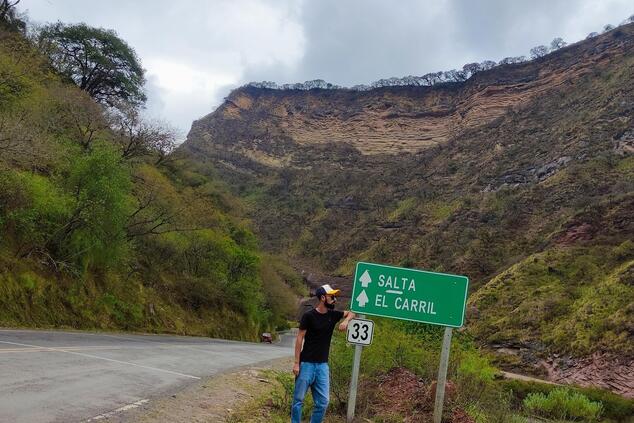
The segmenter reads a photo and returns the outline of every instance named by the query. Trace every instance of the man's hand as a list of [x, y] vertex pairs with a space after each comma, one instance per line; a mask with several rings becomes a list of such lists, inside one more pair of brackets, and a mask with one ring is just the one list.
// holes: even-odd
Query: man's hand
[[296, 378], [299, 375], [300, 367], [299, 363], [294, 363], [293, 370], [292, 370]]
[[354, 313], [350, 311], [345, 311], [344, 314], [344, 321], [339, 325], [338, 329], [341, 331], [346, 331], [350, 320], [355, 317], [355, 313]]

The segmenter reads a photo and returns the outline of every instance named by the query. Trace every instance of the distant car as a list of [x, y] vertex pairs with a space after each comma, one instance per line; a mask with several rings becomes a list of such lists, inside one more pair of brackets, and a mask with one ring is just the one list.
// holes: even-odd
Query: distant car
[[262, 333], [261, 338], [261, 342], [272, 343], [272, 337], [271, 333]]

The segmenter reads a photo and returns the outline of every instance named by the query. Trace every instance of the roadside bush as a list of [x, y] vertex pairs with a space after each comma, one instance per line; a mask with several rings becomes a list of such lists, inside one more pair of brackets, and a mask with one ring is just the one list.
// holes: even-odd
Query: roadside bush
[[462, 408], [478, 423], [496, 423], [523, 422], [522, 418], [515, 414], [513, 406], [513, 394], [495, 383], [494, 379], [498, 371], [492, 366], [487, 358], [479, 351], [475, 349], [466, 349], [457, 353], [456, 375], [455, 379], [457, 383], [457, 394], [454, 406]]
[[528, 423], [529, 421], [526, 417], [515, 414], [512, 411], [509, 404], [508, 396], [501, 393], [491, 397], [491, 402], [485, 405], [483, 404], [471, 403], [465, 406], [466, 413], [477, 423]]
[[[267, 377], [273, 378], [276, 383], [276, 388], [272, 391], [270, 399], [270, 404], [273, 409], [281, 414], [290, 415], [295, 383], [293, 374], [289, 372], [279, 371], [271, 371], [266, 373]], [[308, 419], [313, 409], [314, 403], [313, 405], [312, 395], [309, 390], [304, 400], [302, 412], [302, 419]]]
[[[625, 398], [609, 391], [598, 388], [574, 388], [575, 391], [580, 393], [592, 401], [601, 403], [603, 407], [602, 417], [620, 422], [628, 422], [634, 414], [634, 400]], [[501, 380], [496, 383], [500, 385], [506, 390], [513, 392], [514, 396], [518, 401], [515, 405], [519, 407], [524, 399], [528, 397], [530, 394], [539, 393], [546, 396], [555, 389], [560, 389], [555, 385], [533, 382], [529, 382], [517, 380]]]
[[498, 370], [491, 366], [488, 360], [476, 351], [466, 351], [461, 357], [458, 367], [458, 378], [463, 379], [472, 379], [475, 381], [483, 383], [487, 383], [492, 382]]
[[602, 403], [590, 401], [586, 396], [565, 388], [556, 388], [546, 395], [541, 393], [533, 393], [528, 395], [523, 402], [524, 407], [529, 413], [548, 418], [587, 421], [597, 421], [602, 414], [603, 408]]
[[0, 223], [3, 227], [4, 236], [11, 236], [18, 245], [21, 254], [25, 254], [34, 249], [43, 246], [53, 235], [58, 228], [67, 220], [71, 213], [70, 200], [50, 179], [30, 172], [9, 171], [0, 172]]

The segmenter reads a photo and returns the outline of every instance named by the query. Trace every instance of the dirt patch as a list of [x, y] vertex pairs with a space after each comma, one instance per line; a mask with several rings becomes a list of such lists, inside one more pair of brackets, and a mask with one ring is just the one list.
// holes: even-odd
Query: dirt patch
[[[369, 383], [362, 391], [372, 392], [371, 398], [368, 398], [369, 408], [367, 414], [383, 418], [387, 421], [395, 421], [413, 423], [432, 422], [436, 387], [436, 382], [427, 383], [411, 371], [405, 368], [395, 368], [386, 374]], [[470, 423], [474, 421], [460, 408], [451, 409], [451, 404], [455, 400], [457, 392], [455, 384], [449, 380], [446, 385], [445, 398], [445, 415], [449, 418], [448, 422], [461, 423]]]
[[240, 368], [234, 371], [215, 375], [188, 387], [173, 395], [152, 400], [140, 408], [100, 421], [113, 422], [138, 423], [162, 422], [181, 423], [224, 422], [233, 411], [252, 401], [271, 389], [271, 381], [263, 374], [267, 370], [288, 370], [292, 368], [292, 357], [269, 361]]
[[556, 237], [555, 242], [560, 245], [569, 246], [567, 245], [572, 245], [580, 241], [586, 241], [590, 240], [594, 237], [596, 230], [588, 223], [583, 222], [579, 224], [574, 224], [565, 229], [565, 231]]
[[549, 380], [559, 383], [570, 383], [582, 386], [597, 386], [619, 394], [627, 398], [634, 398], [634, 359], [614, 356], [602, 353], [596, 353], [589, 357], [581, 359], [577, 359], [566, 357], [552, 357], [543, 363], [549, 374]]
[[371, 402], [372, 415], [380, 415], [398, 417], [402, 418], [404, 422], [409, 422], [426, 421], [422, 417], [427, 415], [429, 410], [429, 393], [426, 385], [419, 377], [409, 370], [404, 368], [395, 368], [386, 374], [378, 378], [375, 387], [369, 391], [374, 393]]

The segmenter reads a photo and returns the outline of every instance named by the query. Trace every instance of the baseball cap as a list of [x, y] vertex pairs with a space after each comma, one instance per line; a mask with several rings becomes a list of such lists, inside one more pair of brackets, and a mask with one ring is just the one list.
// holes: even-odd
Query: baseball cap
[[319, 297], [323, 295], [336, 295], [341, 291], [337, 289], [333, 289], [329, 284], [327, 284], [320, 286], [315, 292], [315, 296]]

